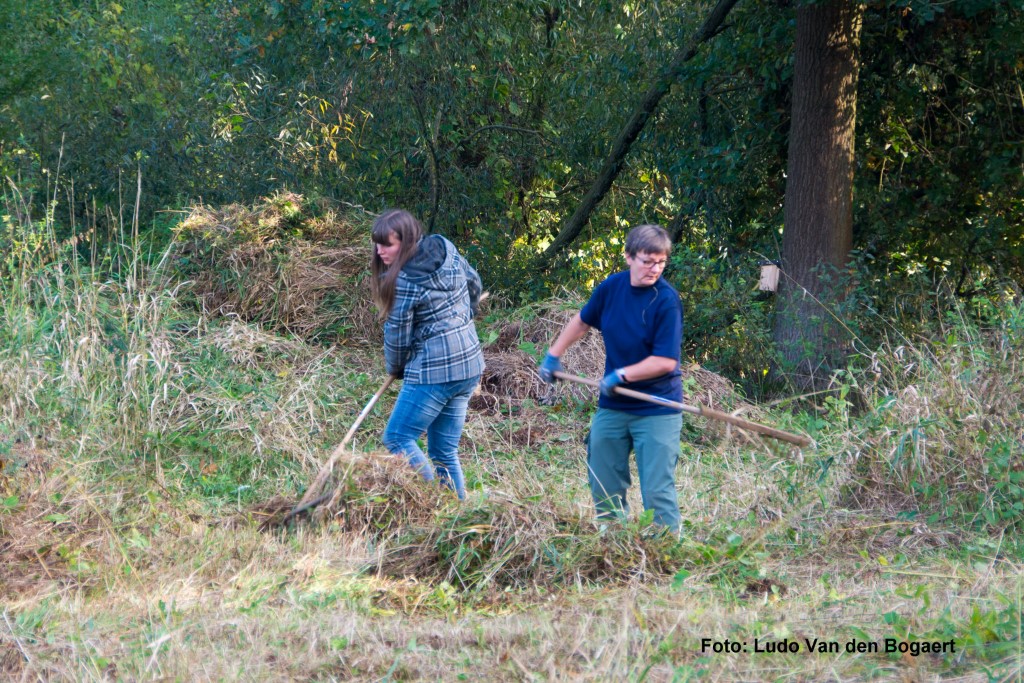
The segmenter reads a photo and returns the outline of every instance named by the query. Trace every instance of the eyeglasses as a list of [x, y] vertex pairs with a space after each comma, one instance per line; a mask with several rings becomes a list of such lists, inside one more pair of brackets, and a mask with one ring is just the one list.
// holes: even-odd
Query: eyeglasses
[[646, 258], [636, 258], [637, 262], [643, 267], [647, 269], [663, 269], [667, 264], [667, 259], [653, 260]]

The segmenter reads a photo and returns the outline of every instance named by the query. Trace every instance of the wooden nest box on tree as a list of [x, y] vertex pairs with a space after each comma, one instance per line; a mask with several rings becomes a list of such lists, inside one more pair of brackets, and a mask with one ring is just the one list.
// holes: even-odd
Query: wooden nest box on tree
[[761, 267], [759, 285], [759, 290], [773, 292], [777, 291], [780, 269], [779, 262], [766, 260], [759, 263]]

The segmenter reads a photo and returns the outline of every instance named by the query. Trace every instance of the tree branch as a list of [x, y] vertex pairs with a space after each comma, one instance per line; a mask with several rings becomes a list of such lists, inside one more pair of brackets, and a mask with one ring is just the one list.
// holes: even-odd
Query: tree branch
[[588, 222], [593, 211], [607, 193], [621, 169], [622, 164], [631, 147], [660, 103], [680, 74], [685, 63], [696, 56], [699, 46], [719, 33], [725, 19], [738, 0], [719, 0], [705, 21], [683, 49], [678, 52], [669, 66], [649, 89], [613, 143], [611, 151], [594, 182], [576, 210], [541, 256], [542, 263], [549, 264], [558, 253], [574, 241]]

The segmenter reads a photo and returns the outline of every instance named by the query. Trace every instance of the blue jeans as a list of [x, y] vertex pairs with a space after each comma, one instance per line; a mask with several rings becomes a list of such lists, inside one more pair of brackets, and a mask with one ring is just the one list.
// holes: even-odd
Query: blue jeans
[[[404, 455], [425, 480], [432, 481], [436, 477], [447, 487], [454, 490], [460, 500], [465, 498], [465, 481], [458, 454], [458, 448], [470, 398], [479, 381], [478, 377], [436, 384], [403, 384], [395, 405], [383, 435], [383, 441], [390, 453]], [[426, 431], [429, 461], [418, 444], [417, 440]]]
[[638, 416], [622, 411], [599, 408], [593, 418], [588, 443], [588, 464], [591, 492], [600, 518], [628, 515], [626, 492], [630, 485], [629, 456], [631, 449], [635, 454], [644, 510], [653, 510], [653, 522], [678, 533], [681, 519], [675, 486], [675, 471], [678, 460], [682, 415], [678, 413], [666, 415]]

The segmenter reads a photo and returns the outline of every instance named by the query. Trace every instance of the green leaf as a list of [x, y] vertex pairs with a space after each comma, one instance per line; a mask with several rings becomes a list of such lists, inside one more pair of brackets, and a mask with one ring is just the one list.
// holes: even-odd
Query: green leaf
[[691, 576], [691, 572], [685, 569], [681, 569], [674, 575], [672, 585], [673, 589], [677, 590], [682, 587], [683, 584], [688, 577]]

